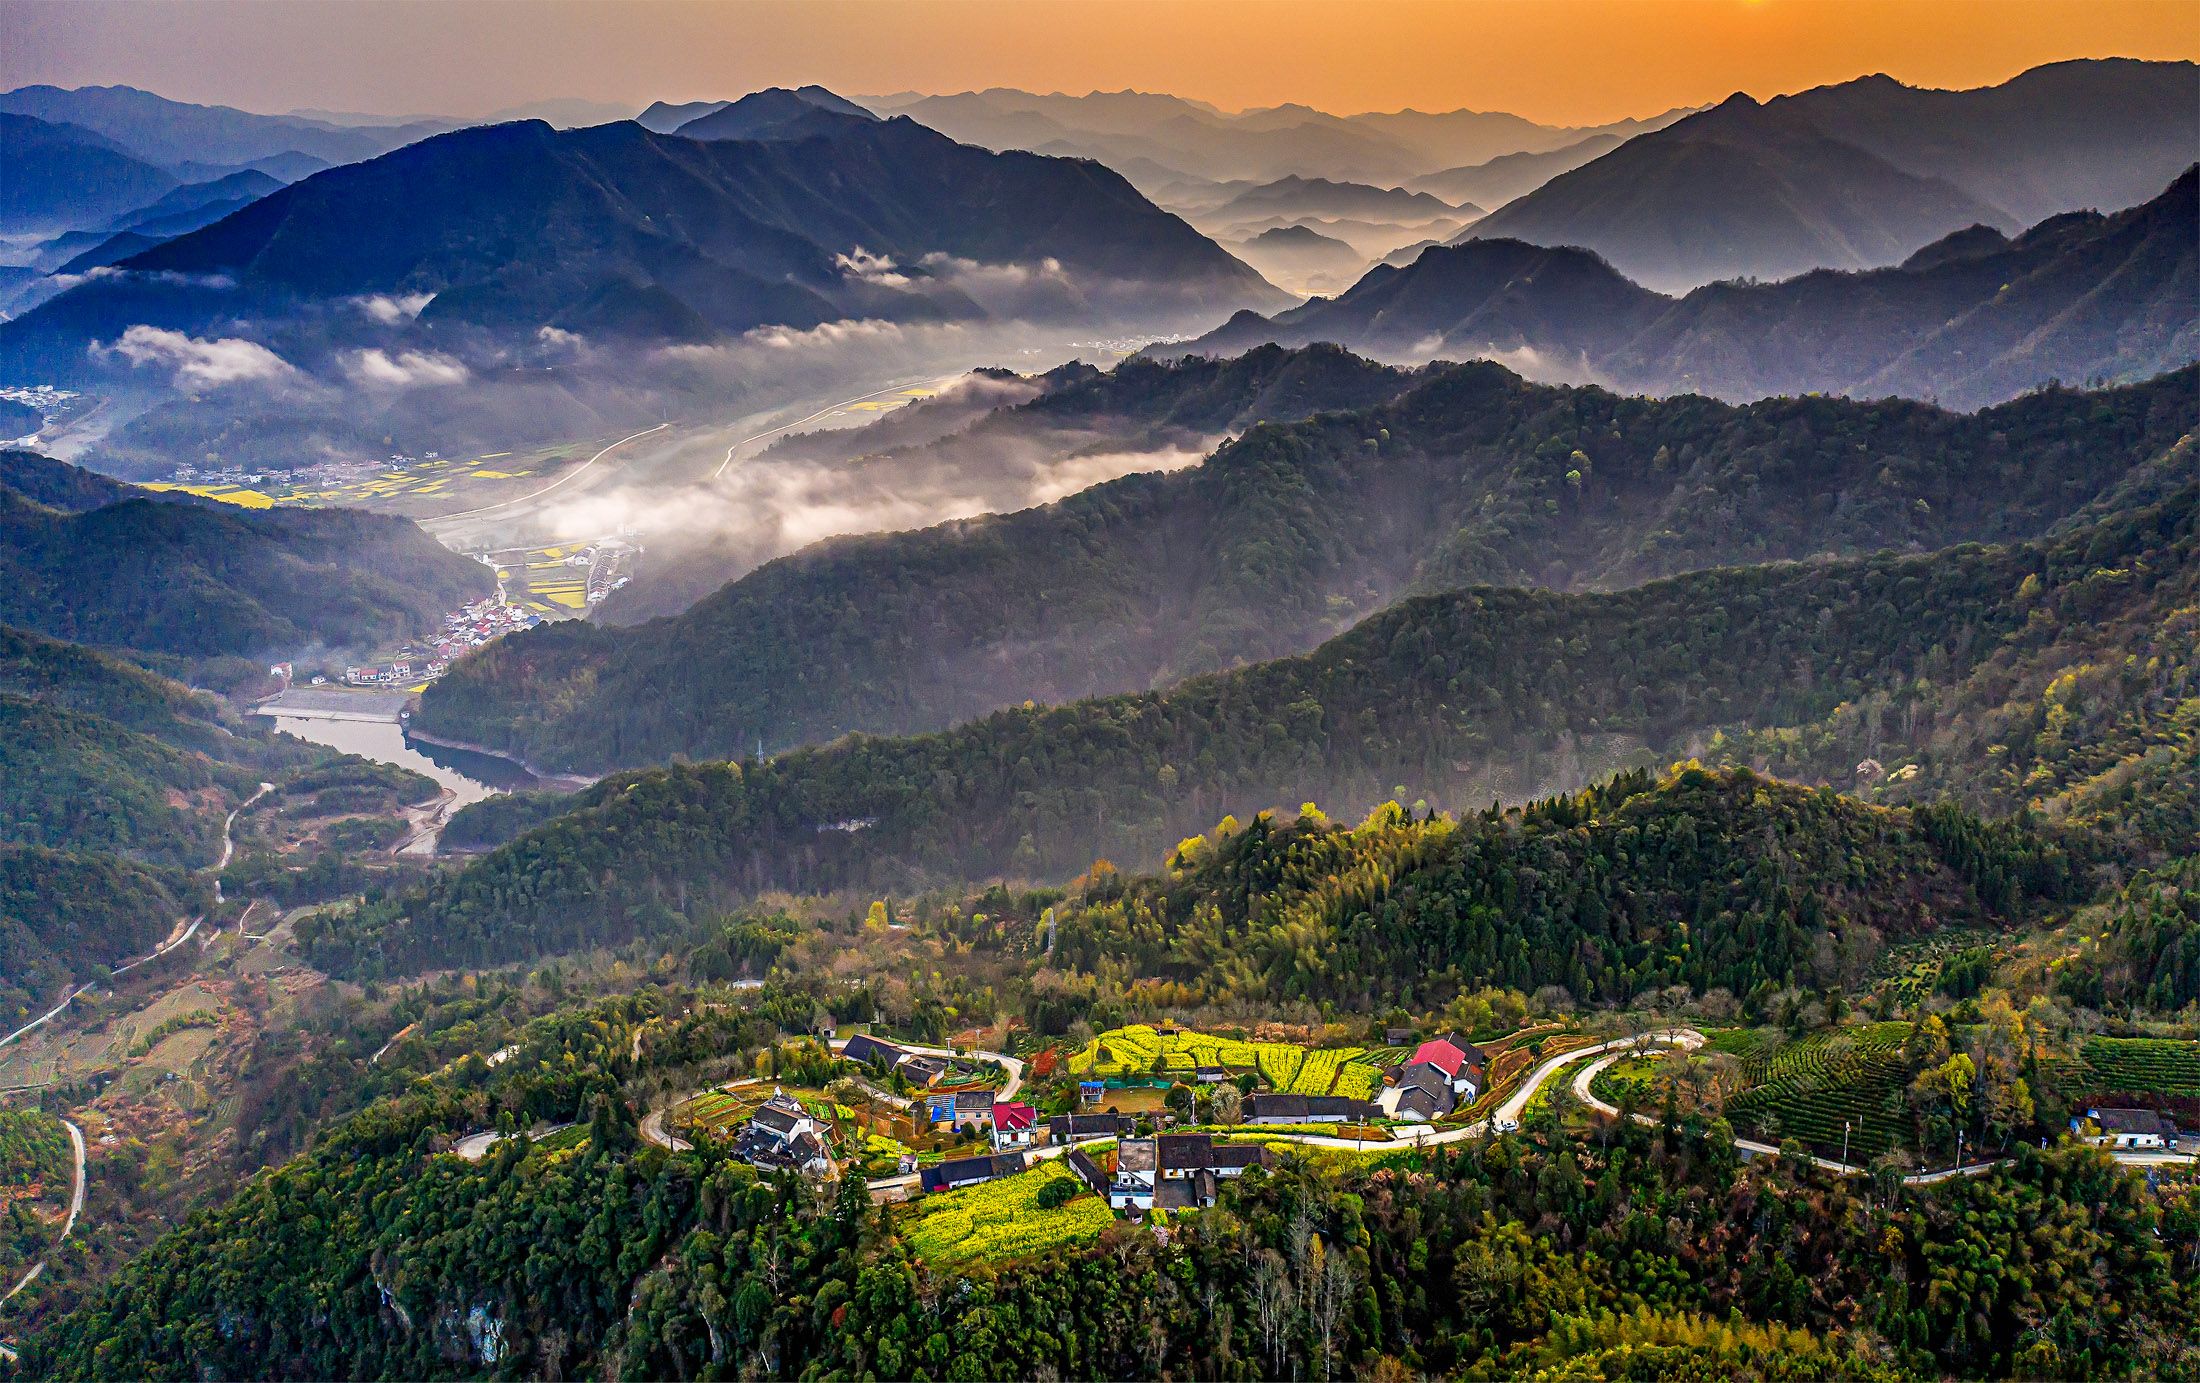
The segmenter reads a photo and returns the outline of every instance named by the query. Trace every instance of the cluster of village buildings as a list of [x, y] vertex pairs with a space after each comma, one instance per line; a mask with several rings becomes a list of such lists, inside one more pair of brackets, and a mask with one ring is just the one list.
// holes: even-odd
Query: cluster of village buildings
[[[932, 1095], [927, 1103], [934, 1121], [973, 1131], [990, 1130], [991, 1152], [944, 1161], [920, 1172], [924, 1192], [950, 1190], [1021, 1172], [1029, 1166], [1028, 1150], [1040, 1141], [1070, 1148], [1065, 1163], [1115, 1210], [1132, 1213], [1205, 1207], [1214, 1204], [1220, 1183], [1256, 1167], [1272, 1167], [1274, 1154], [1263, 1145], [1218, 1143], [1211, 1134], [1161, 1132], [1137, 1138], [1132, 1117], [1088, 1108], [1046, 1119], [1043, 1134], [1031, 1105], [998, 1101], [985, 1091]], [[1245, 1096], [1239, 1117], [1246, 1126], [1359, 1123], [1379, 1117], [1406, 1122], [1434, 1122], [1478, 1097], [1488, 1061], [1480, 1048], [1455, 1034], [1421, 1043], [1408, 1060], [1391, 1071], [1376, 1100], [1259, 1091]], [[1077, 1143], [1116, 1139], [1116, 1168], [1108, 1177]], [[1194, 1084], [1216, 1085], [1233, 1078], [1227, 1067], [1200, 1067], [1191, 1072]], [[851, 1042], [848, 1053], [877, 1060], [899, 1050], [866, 1037], [862, 1048]], [[1098, 1105], [1107, 1097], [1104, 1081], [1080, 1082], [1080, 1106]]]
[[[1159, 1131], [1140, 1137], [1136, 1118], [1092, 1107], [1106, 1098], [1105, 1082], [1080, 1082], [1080, 1109], [1041, 1120], [1033, 1106], [979, 1090], [930, 1092], [918, 1103], [933, 1123], [988, 1138], [989, 1149], [921, 1168], [918, 1180], [923, 1193], [954, 1190], [1021, 1173], [1031, 1166], [1031, 1150], [1042, 1145], [1066, 1148], [1064, 1164], [1114, 1210], [1134, 1215], [1212, 1206], [1223, 1182], [1275, 1164], [1274, 1152], [1265, 1145], [1218, 1142], [1211, 1133]], [[1433, 1122], [1474, 1101], [1483, 1087], [1488, 1059], [1482, 1050], [1454, 1033], [1419, 1043], [1409, 1060], [1392, 1069], [1375, 1100], [1258, 1091], [1244, 1097], [1240, 1121], [1246, 1126], [1355, 1123], [1380, 1117], [1401, 1122]], [[756, 1166], [827, 1176], [833, 1168], [828, 1131], [799, 1102], [777, 1091], [741, 1129], [735, 1152]], [[2083, 1138], [2119, 1150], [2176, 1149], [2181, 1132], [2169, 1117], [2147, 1109], [2088, 1108], [2072, 1127]], [[848, 1041], [842, 1054], [854, 1061], [898, 1073], [921, 1089], [947, 1073], [948, 1059], [861, 1035]], [[1114, 1139], [1116, 1155], [1112, 1173], [1102, 1170], [1084, 1145]], [[1217, 1085], [1234, 1075], [1223, 1067], [1201, 1067], [1191, 1073], [1195, 1083]], [[1412, 1035], [1393, 1033], [1394, 1045], [1403, 1045]]]
[[407, 646], [396, 659], [385, 665], [346, 667], [342, 678], [347, 685], [367, 687], [408, 687], [440, 679], [447, 671], [452, 658], [510, 633], [540, 624], [540, 617], [497, 596], [470, 603], [445, 617], [440, 633], [421, 643]]

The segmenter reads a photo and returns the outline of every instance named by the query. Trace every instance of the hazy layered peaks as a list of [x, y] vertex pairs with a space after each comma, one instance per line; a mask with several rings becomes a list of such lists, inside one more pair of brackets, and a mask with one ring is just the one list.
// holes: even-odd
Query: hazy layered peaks
[[2200, 326], [2192, 311], [2200, 273], [2193, 229], [2200, 217], [2191, 169], [2146, 204], [2112, 215], [2076, 211], [2050, 218], [2013, 239], [1983, 224], [1935, 238], [1898, 267], [1855, 273], [1814, 272], [1776, 283], [1709, 284], [1677, 300], [1645, 289], [1588, 249], [1544, 247], [1513, 238], [1475, 238], [1423, 251], [1408, 266], [1376, 268], [1340, 296], [1263, 319], [1243, 313], [1196, 341], [1155, 346], [1153, 354], [1228, 354], [1265, 342], [1333, 341], [1395, 361], [1492, 356], [1544, 379], [1585, 379], [1650, 392], [1701, 392], [1737, 399], [1816, 391], [1931, 397], [1965, 406], [1995, 402], [2054, 379], [2134, 380], [2200, 359]]
[[2184, 63], [2118, 60], [2065, 62], [2035, 69], [1999, 86], [1966, 91], [1918, 90], [1879, 75], [1760, 102], [1739, 93], [1711, 109], [1634, 139], [1547, 183], [1473, 226], [1461, 237], [1506, 236], [1593, 248], [1638, 282], [1673, 291], [1732, 277], [1783, 278], [1815, 268], [1863, 268], [1897, 264], [1919, 247], [1975, 223], [2010, 231], [2064, 210], [2129, 206], [2153, 194], [2200, 155], [2200, 67]]

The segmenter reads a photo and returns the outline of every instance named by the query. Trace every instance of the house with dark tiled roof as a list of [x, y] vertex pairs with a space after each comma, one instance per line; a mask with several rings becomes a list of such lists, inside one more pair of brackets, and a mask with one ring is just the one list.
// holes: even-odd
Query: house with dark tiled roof
[[1471, 1102], [1480, 1090], [1487, 1062], [1481, 1049], [1455, 1034], [1448, 1034], [1420, 1044], [1406, 1064], [1406, 1069], [1423, 1065], [1432, 1066], [1442, 1073], [1456, 1097]]
[[1019, 1173], [1026, 1169], [1027, 1161], [1023, 1152], [968, 1157], [944, 1161], [920, 1172], [920, 1184], [926, 1193], [956, 1189]]
[[1460, 1101], [1453, 1083], [1440, 1066], [1427, 1062], [1415, 1062], [1400, 1068], [1377, 1099], [1377, 1107], [1389, 1117], [1410, 1122], [1432, 1122], [1451, 1113]]
[[757, 1108], [736, 1136], [734, 1155], [753, 1165], [766, 1168], [792, 1168], [810, 1175], [825, 1175], [832, 1169], [829, 1148], [823, 1127], [799, 1102], [775, 1089], [774, 1095]]
[[2118, 1150], [2159, 1150], [2176, 1149], [2181, 1137], [2181, 1131], [2173, 1119], [2154, 1110], [2126, 1108], [2088, 1108], [2083, 1120], [2072, 1120], [2074, 1131], [2096, 1145]]
[[1267, 1146], [1255, 1144], [1217, 1145], [1210, 1134], [1165, 1134], [1146, 1139], [1127, 1139], [1119, 1144], [1117, 1173], [1108, 1191], [1111, 1208], [1139, 1213], [1153, 1208], [1184, 1209], [1213, 1205], [1218, 1181], [1244, 1174], [1254, 1167], [1273, 1168], [1275, 1156]]
[[1104, 1198], [1109, 1194], [1109, 1179], [1099, 1170], [1098, 1166], [1084, 1150], [1073, 1147], [1066, 1155], [1064, 1160], [1072, 1172], [1094, 1193]]
[[1132, 1122], [1124, 1116], [1114, 1113], [1072, 1113], [1049, 1117], [1047, 1122], [1048, 1142], [1059, 1145], [1085, 1139], [1107, 1137], [1119, 1137], [1132, 1130]]
[[912, 1052], [902, 1057], [895, 1069], [913, 1085], [920, 1088], [927, 1087], [944, 1075], [948, 1066], [947, 1059], [933, 1054]]
[[840, 1052], [845, 1060], [875, 1067], [883, 1071], [892, 1069], [908, 1055], [904, 1049], [866, 1034], [859, 1033], [849, 1038]]
[[1242, 1107], [1243, 1121], [1249, 1124], [1279, 1124], [1353, 1122], [1369, 1118], [1373, 1110], [1368, 1102], [1340, 1096], [1313, 1096], [1261, 1092], [1246, 1097]]

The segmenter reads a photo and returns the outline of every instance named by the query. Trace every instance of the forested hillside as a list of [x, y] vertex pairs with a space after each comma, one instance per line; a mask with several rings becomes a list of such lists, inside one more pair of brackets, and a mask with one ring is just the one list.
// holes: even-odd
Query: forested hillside
[[[494, 589], [488, 568], [438, 545], [409, 521], [344, 510], [287, 509], [256, 511], [139, 496], [67, 513], [0, 485], [0, 622], [75, 641], [198, 657], [287, 651], [306, 644], [360, 648], [434, 628], [443, 614]], [[96, 487], [74, 482], [65, 464], [18, 452], [8, 457], [10, 468], [62, 472], [35, 489], [50, 499], [95, 496]]]
[[1970, 416], [1899, 400], [1779, 399], [1739, 408], [1696, 397], [1655, 400], [1532, 384], [1486, 362], [1437, 370], [1376, 406], [1255, 427], [1190, 471], [1127, 477], [1044, 508], [905, 534], [833, 541], [763, 567], [677, 617], [622, 631], [566, 622], [508, 640], [463, 664], [425, 696], [419, 724], [443, 736], [518, 752], [533, 762], [592, 770], [810, 744], [846, 732], [930, 731], [1000, 707], [1166, 685], [1184, 676], [1299, 652], [1407, 593], [1485, 584], [1607, 590], [1701, 567], [2033, 537], [2122, 486], [2200, 424], [2200, 371], [2100, 393], [2048, 391]]
[[[1165, 1237], [1138, 1226], [972, 1271], [923, 1260], [895, 1207], [875, 1207], [854, 1178], [823, 1195], [736, 1163], [719, 1142], [676, 1155], [638, 1142], [614, 1086], [649, 1074], [655, 1047], [632, 1059], [626, 1039], [656, 1000], [624, 997], [533, 1023], [500, 1069], [470, 1060], [342, 1123], [310, 1152], [258, 1178], [136, 1259], [77, 1312], [26, 1343], [21, 1368], [36, 1377], [592, 1375], [1247, 1377], [1494, 1374], [1582, 1379], [1751, 1376], [1800, 1380], [2176, 1373], [2192, 1361], [2196, 1216], [2189, 1184], [2151, 1188], [2092, 1149], [2023, 1150], [1995, 1174], [1911, 1188], [1831, 1180], [1785, 1159], [1740, 1163], [1725, 1122], [1669, 1115], [1662, 1130], [1623, 1126], [1597, 1139], [1518, 1135], [1429, 1153], [1318, 1161], [1287, 1151], [1277, 1171], [1226, 1184], [1218, 1209], [1172, 1218]], [[436, 1151], [492, 1108], [587, 1124], [578, 1147], [505, 1142], [476, 1164]], [[747, 1015], [722, 1002], [697, 1036], [728, 1038]]]
[[56, 1000], [64, 980], [82, 980], [152, 948], [181, 916], [211, 903], [210, 884], [190, 874], [218, 860], [223, 819], [258, 786], [329, 754], [228, 716], [214, 699], [101, 652], [0, 625], [0, 852], [4, 852], [5, 895], [0, 902], [0, 1027], [11, 1028]]
[[111, 964], [148, 951], [164, 939], [179, 920], [212, 900], [209, 887], [176, 871], [147, 868], [113, 855], [76, 853], [0, 843], [0, 1012], [13, 1014], [51, 1002], [64, 984], [103, 975]]
[[1052, 963], [1127, 983], [1143, 977], [1175, 981], [1185, 1002], [1325, 1000], [1351, 1011], [1434, 1008], [1483, 985], [1526, 991], [1557, 984], [1583, 1003], [1619, 1003], [1674, 985], [1747, 997], [1781, 988], [1854, 988], [1889, 940], [1917, 937], [1941, 926], [2007, 925], [2081, 892], [2083, 867], [2056, 838], [2027, 823], [1989, 825], [1954, 808], [1888, 809], [1754, 775], [1689, 768], [1664, 778], [1632, 771], [1588, 790], [1515, 809], [1424, 821], [1390, 803], [1349, 831], [1308, 812], [1288, 822], [1263, 814], [1179, 845], [1165, 874], [1088, 895], [1059, 921]]
[[[1391, 797], [1461, 810], [1576, 788], [1618, 769], [1703, 752], [1903, 798], [1947, 791], [1998, 811], [2053, 796], [2060, 808], [2103, 817], [2135, 857], [2192, 850], [2190, 766], [2198, 762], [2193, 629], [2200, 571], [2200, 485], [2188, 484], [2162, 502], [2045, 541], [1843, 561], [1710, 570], [1606, 595], [1482, 588], [1406, 601], [1310, 654], [1191, 681], [1170, 691], [1000, 713], [946, 733], [895, 740], [860, 737], [763, 761], [684, 766], [612, 778], [578, 797], [572, 810], [427, 888], [300, 931], [318, 963], [364, 975], [521, 959], [663, 930], [680, 912], [753, 891], [1002, 874], [1066, 878], [1100, 855], [1143, 862], [1228, 813], [1311, 799], [1351, 813]], [[2115, 805], [2151, 774], [2172, 787], [2165, 806], [2124, 814]]]

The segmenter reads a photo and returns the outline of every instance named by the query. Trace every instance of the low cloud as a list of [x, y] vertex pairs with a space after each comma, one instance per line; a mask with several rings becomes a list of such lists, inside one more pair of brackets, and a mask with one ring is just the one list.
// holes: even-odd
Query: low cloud
[[845, 276], [888, 287], [906, 287], [911, 281], [908, 275], [899, 271], [899, 267], [890, 256], [872, 254], [858, 245], [848, 253], [835, 256], [835, 264]]
[[371, 320], [384, 325], [401, 325], [416, 319], [435, 296], [432, 292], [400, 295], [364, 295], [351, 299], [352, 304]]
[[375, 347], [357, 352], [346, 359], [345, 372], [355, 383], [386, 388], [405, 388], [425, 386], [448, 386], [465, 383], [471, 375], [464, 363], [452, 357], [435, 352], [403, 351], [394, 354]]
[[298, 371], [266, 346], [239, 338], [202, 339], [173, 330], [142, 324], [130, 326], [112, 347], [92, 346], [94, 353], [117, 353], [134, 366], [170, 366], [176, 387], [194, 392], [245, 383], [286, 381], [298, 377]]

